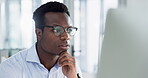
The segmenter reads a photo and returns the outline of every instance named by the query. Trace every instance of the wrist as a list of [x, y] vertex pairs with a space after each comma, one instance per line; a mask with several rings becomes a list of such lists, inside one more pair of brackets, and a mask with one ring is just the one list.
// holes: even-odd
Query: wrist
[[67, 78], [78, 78], [77, 75], [78, 74], [75, 74], [67, 76]]
[[77, 75], [68, 77], [66, 78], [81, 78], [78, 72]]

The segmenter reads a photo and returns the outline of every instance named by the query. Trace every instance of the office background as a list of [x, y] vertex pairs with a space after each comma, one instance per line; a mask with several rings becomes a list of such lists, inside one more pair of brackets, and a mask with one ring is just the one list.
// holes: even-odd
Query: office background
[[[147, 13], [146, 9], [148, 6], [144, 5], [148, 2], [145, 0], [0, 0], [1, 3], [0, 8], [0, 38], [0, 62], [2, 62], [11, 56], [23, 49], [31, 47], [36, 41], [36, 38], [34, 30], [34, 23], [32, 19], [32, 12], [40, 5], [49, 1], [58, 1], [63, 3], [67, 5], [71, 14], [71, 18], [74, 26], [79, 28], [78, 31], [71, 41], [71, 45], [72, 45], [70, 49], [71, 54], [76, 58], [78, 63], [80, 66], [84, 76], [84, 78], [107, 78], [111, 75], [109, 74], [114, 74], [113, 72], [117, 72], [112, 69], [107, 75], [108, 68], [111, 67], [108, 63], [112, 62], [114, 65], [115, 61], [111, 61], [106, 57], [108, 56], [112, 57], [106, 53], [106, 46], [104, 49], [104, 44], [107, 45], [112, 45], [110, 46], [114, 47], [113, 43], [107, 44], [105, 40], [110, 40], [112, 36], [114, 37], [118, 36], [116, 35], [114, 36], [112, 32], [106, 36], [104, 34], [114, 27], [108, 28], [109, 27], [107, 26], [111, 24], [116, 26], [116, 24], [112, 24], [113, 20], [115, 20], [115, 17], [122, 19], [122, 14], [116, 15], [117, 10], [123, 9], [127, 9], [129, 8], [135, 12], [139, 12], [135, 10], [137, 10], [141, 11], [140, 14], [143, 12]], [[123, 24], [126, 19], [124, 20], [118, 20], [118, 25]], [[120, 76], [115, 74], [116, 76], [113, 76], [113, 78], [119, 77]], [[128, 13], [123, 17], [127, 17]], [[122, 29], [126, 31], [126, 27]], [[135, 26], [131, 29], [135, 30]], [[107, 52], [113, 53], [115, 52], [111, 52], [107, 50]], [[111, 31], [115, 31], [116, 28], [115, 28]], [[113, 67], [117, 70], [120, 70], [115, 67]], [[124, 10], [128, 12], [130, 10]], [[127, 76], [126, 78], [131, 78]], [[143, 9], [144, 10], [139, 10], [139, 9]], [[113, 58], [116, 59], [120, 59], [118, 58]], [[135, 16], [135, 18], [139, 18], [137, 17]], [[120, 46], [122, 45], [118, 45], [116, 46]], [[121, 36], [119, 39], [122, 38]], [[106, 69], [101, 69], [104, 68]]]

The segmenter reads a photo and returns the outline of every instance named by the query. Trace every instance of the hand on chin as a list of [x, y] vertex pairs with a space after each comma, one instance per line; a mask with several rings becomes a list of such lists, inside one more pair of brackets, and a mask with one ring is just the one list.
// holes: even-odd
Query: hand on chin
[[[67, 76], [67, 78], [71, 78], [70, 77], [72, 78], [76, 78], [76, 69], [75, 62], [75, 58], [70, 55], [67, 51], [63, 51], [65, 52], [61, 52], [59, 56], [58, 63], [58, 65], [62, 67], [62, 70], [65, 76]], [[71, 76], [72, 76], [73, 77], [71, 77]]]

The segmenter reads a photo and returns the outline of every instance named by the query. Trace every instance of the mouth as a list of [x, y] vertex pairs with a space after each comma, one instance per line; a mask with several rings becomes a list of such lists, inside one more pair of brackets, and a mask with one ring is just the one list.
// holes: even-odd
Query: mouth
[[62, 44], [58, 46], [60, 49], [64, 50], [68, 50], [70, 46], [71, 45], [66, 44]]

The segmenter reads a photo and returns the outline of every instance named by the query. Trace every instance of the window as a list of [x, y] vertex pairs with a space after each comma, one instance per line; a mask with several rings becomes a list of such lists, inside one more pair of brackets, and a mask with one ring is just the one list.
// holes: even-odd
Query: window
[[74, 55], [77, 59], [80, 65], [83, 72], [92, 74], [96, 74], [99, 64], [99, 60], [101, 55], [101, 46], [103, 38], [105, 25], [105, 20], [107, 12], [110, 8], [116, 8], [117, 6], [118, 0], [108, 1], [110, 0], [75, 0], [74, 3], [74, 26], [78, 27], [79, 28], [78, 32], [75, 36], [74, 43]]
[[79, 32], [75, 35], [74, 43], [75, 41], [74, 46], [75, 54], [74, 54], [76, 58], [81, 59], [79, 60], [78, 60], [80, 65], [83, 72], [96, 73], [98, 64], [98, 58], [99, 44], [98, 46], [99, 42], [99, 34], [100, 28], [99, 30], [100, 20], [99, 22], [100, 18], [100, 1], [94, 0], [90, 0], [84, 1], [86, 0], [79, 1], [81, 0], [75, 0], [74, 13], [75, 11], [74, 20], [74, 26], [77, 26], [79, 28]]

